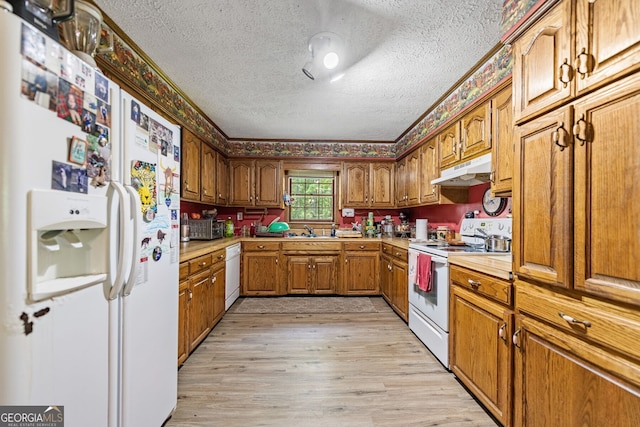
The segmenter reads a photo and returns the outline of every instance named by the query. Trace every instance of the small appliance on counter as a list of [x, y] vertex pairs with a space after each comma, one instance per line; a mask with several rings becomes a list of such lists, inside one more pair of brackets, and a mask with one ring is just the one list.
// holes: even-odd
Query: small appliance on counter
[[224, 221], [218, 221], [212, 218], [205, 219], [193, 219], [189, 220], [189, 238], [192, 240], [213, 240], [223, 238], [224, 234], [225, 225]]

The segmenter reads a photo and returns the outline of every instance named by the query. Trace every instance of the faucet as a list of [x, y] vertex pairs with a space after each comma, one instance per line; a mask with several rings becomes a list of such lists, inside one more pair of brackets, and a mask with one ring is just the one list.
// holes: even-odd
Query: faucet
[[309, 237], [315, 237], [315, 234], [313, 228], [309, 227], [308, 225], [304, 225], [303, 228], [307, 230], [309, 233]]

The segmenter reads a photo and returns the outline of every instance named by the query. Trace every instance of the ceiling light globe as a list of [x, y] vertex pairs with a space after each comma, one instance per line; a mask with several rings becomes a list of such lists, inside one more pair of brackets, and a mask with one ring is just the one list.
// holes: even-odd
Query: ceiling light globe
[[339, 63], [339, 57], [337, 53], [333, 52], [329, 52], [324, 56], [323, 61], [324, 66], [328, 69], [332, 69], [336, 68]]

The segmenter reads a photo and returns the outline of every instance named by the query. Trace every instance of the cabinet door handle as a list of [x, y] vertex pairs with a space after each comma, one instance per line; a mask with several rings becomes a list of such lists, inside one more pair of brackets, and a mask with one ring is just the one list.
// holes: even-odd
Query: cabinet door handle
[[476, 281], [472, 279], [468, 279], [468, 282], [472, 287], [477, 289], [481, 284], [481, 282], [480, 281]]
[[563, 64], [560, 67], [559, 79], [562, 84], [563, 82], [563, 87], [566, 88], [569, 82], [572, 80], [573, 76], [573, 68], [568, 64], [568, 60], [566, 57]]
[[562, 319], [571, 324], [580, 324], [587, 328], [591, 327], [592, 326], [591, 322], [590, 322], [586, 320], [579, 320], [572, 317], [562, 312], [558, 312], [558, 314]]
[[309, 269], [311, 269], [311, 265], [309, 263], [308, 268]]
[[192, 292], [189, 288], [189, 290], [187, 290], [189, 294], [189, 298], [188, 299], [189, 301], [192, 300]]
[[519, 327], [514, 333], [512, 337], [512, 341], [515, 347], [516, 346], [517, 348], [521, 348], [519, 341], [518, 335], [521, 333], [521, 329]]
[[566, 136], [567, 132], [564, 128], [564, 122], [561, 122], [554, 132], [552, 132], [552, 141], [559, 147], [561, 152], [570, 145], [564, 141], [566, 141]]
[[587, 139], [587, 124], [584, 113], [583, 113], [574, 125], [573, 128], [573, 133], [576, 139], [580, 142], [580, 146], [583, 146]]
[[214, 284], [215, 284], [216, 280], [217, 282], [217, 277], [218, 276], [214, 275], [211, 280], [211, 283]]
[[586, 53], [586, 48], [583, 47], [580, 53], [576, 56], [575, 66], [577, 73], [580, 74], [581, 79], [585, 78], [587, 73], [591, 70], [591, 55]]
[[389, 271], [392, 271], [392, 265], [390, 264], [388, 264], [388, 267], [387, 267]]
[[505, 332], [507, 325], [507, 324], [505, 321], [500, 327], [498, 332], [499, 338], [503, 340], [506, 344], [507, 342]]
[[348, 259], [345, 259], [345, 264], [349, 263], [348, 262]]
[[277, 257], [275, 260], [275, 264], [278, 264], [278, 260]]

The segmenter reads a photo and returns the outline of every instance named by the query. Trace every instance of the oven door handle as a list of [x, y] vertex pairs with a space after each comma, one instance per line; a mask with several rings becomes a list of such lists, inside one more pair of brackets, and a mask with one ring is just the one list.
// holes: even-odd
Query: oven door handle
[[409, 248], [409, 253], [422, 254], [430, 255], [432, 264], [440, 264], [444, 266], [448, 266], [448, 260], [447, 258], [431, 254], [427, 252], [422, 251]]

